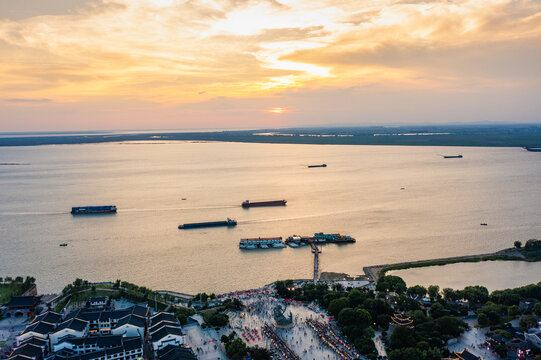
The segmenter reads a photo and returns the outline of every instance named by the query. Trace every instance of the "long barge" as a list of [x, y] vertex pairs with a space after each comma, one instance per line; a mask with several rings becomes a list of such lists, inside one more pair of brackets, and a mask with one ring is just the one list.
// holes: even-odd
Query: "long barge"
[[110, 206], [92, 206], [76, 207], [72, 207], [71, 214], [75, 215], [88, 214], [97, 214], [110, 213], [114, 213], [118, 212], [116, 206]]
[[443, 155], [443, 158], [446, 159], [462, 158], [463, 158], [463, 155]]
[[202, 228], [211, 227], [216, 227], [225, 226], [229, 227], [236, 226], [238, 221], [227, 218], [227, 220], [225, 221], [204, 222], [196, 223], [188, 223], [177, 226], [180, 229]]
[[277, 206], [285, 206], [287, 202], [286, 200], [263, 201], [255, 202], [251, 202], [247, 200], [242, 203], [242, 207], [245, 208], [256, 207]]
[[323, 167], [327, 167], [327, 165], [325, 164], [319, 164], [317, 165], [309, 165], [306, 167], [311, 168], [316, 168]]
[[282, 237], [277, 237], [263, 238], [259, 237], [257, 238], [251, 238], [241, 239], [239, 245], [239, 249], [259, 249], [280, 248], [285, 248], [286, 246], [282, 241]]

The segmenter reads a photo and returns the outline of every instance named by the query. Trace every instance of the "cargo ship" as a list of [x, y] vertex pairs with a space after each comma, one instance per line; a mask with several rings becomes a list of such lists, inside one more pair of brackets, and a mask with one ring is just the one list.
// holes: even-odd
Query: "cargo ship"
[[321, 164], [317, 165], [308, 165], [308, 168], [314, 168], [323, 167], [327, 167], [327, 165], [325, 164]]
[[242, 203], [242, 207], [245, 208], [256, 207], [277, 206], [285, 206], [287, 202], [286, 200], [263, 201], [257, 202], [251, 202], [247, 200]]
[[84, 207], [72, 207], [71, 214], [77, 215], [80, 214], [95, 214], [110, 213], [114, 213], [118, 212], [116, 206], [86, 206]]
[[282, 237], [278, 237], [264, 238], [258, 237], [260, 238], [253, 238], [241, 239], [239, 245], [239, 249], [259, 249], [280, 248], [285, 248], [286, 246], [282, 241]]
[[229, 218], [226, 219], [228, 220], [224, 221], [205, 222], [197, 223], [191, 223], [183, 224], [178, 226], [179, 229], [203, 228], [208, 227], [214, 227], [225, 226], [229, 227], [237, 225], [237, 221]]
[[525, 150], [532, 152], [541, 152], [541, 147], [524, 147]]
[[445, 159], [456, 158], [463, 158], [463, 156], [461, 155], [443, 155], [444, 160]]

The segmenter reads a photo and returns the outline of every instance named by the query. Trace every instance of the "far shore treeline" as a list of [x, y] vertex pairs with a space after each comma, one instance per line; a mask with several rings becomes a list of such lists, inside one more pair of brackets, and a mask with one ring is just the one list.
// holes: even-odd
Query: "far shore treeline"
[[54, 133], [0, 133], [0, 146], [26, 146], [64, 144], [79, 144], [136, 141], [207, 141], [261, 143], [342, 145], [401, 145], [424, 146], [467, 146], [490, 147], [541, 147], [541, 124], [517, 124], [483, 125], [460, 125], [379, 126], [347, 127], [321, 127], [277, 129], [206, 131], [123, 131], [72, 132]]

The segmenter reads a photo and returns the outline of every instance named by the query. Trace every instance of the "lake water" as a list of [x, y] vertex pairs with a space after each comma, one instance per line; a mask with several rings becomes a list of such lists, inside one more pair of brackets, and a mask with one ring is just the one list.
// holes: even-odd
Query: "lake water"
[[[173, 143], [134, 143], [0, 148], [0, 163], [29, 163], [21, 166], [0, 166], [0, 275], [30, 275], [37, 278], [40, 292], [57, 291], [77, 277], [98, 281], [121, 279], [158, 289], [167, 289], [193, 293], [203, 290], [217, 292], [256, 287], [279, 279], [312, 277], [312, 259], [310, 248], [240, 251], [237, 244], [242, 237], [308, 235], [321, 231], [348, 234], [358, 239], [354, 245], [326, 245], [320, 257], [321, 270], [361, 274], [363, 266], [412, 260], [489, 252], [512, 246], [513, 242], [541, 236], [541, 156], [515, 148], [466, 148], [367, 146], [339, 146], [177, 142]], [[117, 215], [93, 216], [71, 216], [71, 206], [118, 205]], [[228, 217], [239, 220], [238, 227], [177, 230], [179, 223], [222, 220]], [[245, 200], [287, 199], [287, 207], [241, 209], [240, 203]], [[437, 154], [463, 154], [464, 159], [443, 159]], [[305, 165], [327, 163], [329, 167], [309, 169]], [[69, 243], [68, 247], [60, 248], [59, 243]]]
[[541, 263], [532, 263], [520, 261], [487, 261], [476, 263], [462, 263], [450, 264], [442, 266], [433, 266], [421, 268], [415, 268], [393, 271], [389, 271], [388, 274], [402, 277], [408, 286], [421, 285], [426, 287], [436, 284], [442, 288], [462, 289], [467, 286], [478, 285], [484, 286], [490, 291], [517, 287], [540, 282], [541, 280]]

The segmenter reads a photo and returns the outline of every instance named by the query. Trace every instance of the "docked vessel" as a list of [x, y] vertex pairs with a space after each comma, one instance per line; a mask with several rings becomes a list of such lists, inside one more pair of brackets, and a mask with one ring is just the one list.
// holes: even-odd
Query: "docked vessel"
[[320, 232], [321, 233], [316, 233], [314, 234], [314, 238], [315, 242], [336, 243], [356, 242], [356, 240], [352, 237], [347, 235], [335, 234], [328, 234]]
[[443, 155], [443, 158], [447, 159], [454, 158], [463, 158], [463, 156], [461, 155]]
[[314, 168], [323, 167], [327, 167], [327, 165], [325, 164], [321, 164], [317, 165], [308, 165], [308, 168]]
[[335, 234], [330, 234], [319, 232], [321, 233], [315, 233], [314, 236], [303, 236], [295, 235], [288, 237], [285, 241], [286, 244], [294, 248], [314, 243], [355, 243], [356, 239], [352, 237], [347, 235]]
[[116, 206], [86, 206], [84, 207], [72, 207], [71, 214], [93, 214], [110, 213], [114, 213], [118, 212]]
[[241, 239], [239, 245], [239, 249], [255, 249], [262, 248], [260, 249], [279, 248], [283, 248], [287, 246], [282, 242], [282, 237], [278, 237], [264, 238], [258, 237], [260, 238], [253, 238]]
[[189, 223], [183, 224], [178, 226], [179, 229], [202, 228], [209, 227], [216, 227], [225, 226], [229, 227], [237, 225], [237, 221], [229, 218], [225, 221], [204, 222], [198, 223]]
[[287, 202], [286, 200], [263, 201], [257, 202], [251, 202], [247, 200], [242, 203], [242, 207], [245, 208], [256, 207], [277, 206], [285, 206]]
[[532, 152], [541, 152], [541, 147], [524, 147], [525, 150]]

